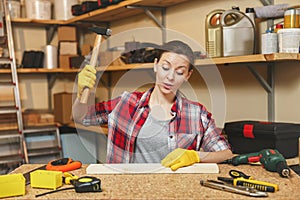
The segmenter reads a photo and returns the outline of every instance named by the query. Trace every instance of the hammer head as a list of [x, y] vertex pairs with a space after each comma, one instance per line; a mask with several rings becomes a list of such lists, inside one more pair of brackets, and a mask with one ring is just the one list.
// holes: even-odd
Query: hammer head
[[110, 36], [112, 31], [111, 30], [111, 29], [104, 28], [100, 27], [89, 27], [89, 31], [90, 30], [98, 34], [106, 36]]

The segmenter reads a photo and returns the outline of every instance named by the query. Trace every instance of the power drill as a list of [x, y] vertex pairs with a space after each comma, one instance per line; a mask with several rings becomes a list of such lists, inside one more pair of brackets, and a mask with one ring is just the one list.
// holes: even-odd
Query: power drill
[[290, 169], [287, 165], [286, 161], [282, 154], [280, 154], [278, 150], [274, 149], [265, 149], [258, 152], [246, 154], [241, 154], [223, 162], [224, 163], [231, 164], [235, 166], [242, 164], [245, 164], [259, 161], [266, 170], [273, 172], [277, 172], [283, 177], [289, 177], [290, 173]]

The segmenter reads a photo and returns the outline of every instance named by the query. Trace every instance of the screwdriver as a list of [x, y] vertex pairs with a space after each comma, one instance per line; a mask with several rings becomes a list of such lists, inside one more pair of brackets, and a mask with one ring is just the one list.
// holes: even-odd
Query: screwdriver
[[266, 182], [256, 180], [246, 179], [241, 177], [237, 178], [236, 178], [218, 177], [218, 180], [225, 181], [223, 182], [229, 183], [235, 186], [242, 186], [251, 187], [261, 191], [270, 192], [274, 192], [279, 190], [278, 186], [279, 185]]

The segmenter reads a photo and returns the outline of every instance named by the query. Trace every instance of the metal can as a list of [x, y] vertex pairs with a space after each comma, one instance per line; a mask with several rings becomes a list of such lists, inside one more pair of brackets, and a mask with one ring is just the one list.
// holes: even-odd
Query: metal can
[[284, 28], [299, 28], [300, 26], [300, 9], [289, 9], [285, 11], [284, 16]]
[[264, 54], [268, 54], [277, 53], [278, 51], [278, 38], [277, 33], [273, 33], [270, 32], [262, 34], [261, 41], [261, 53]]
[[278, 30], [278, 37], [279, 49], [279, 53], [299, 53], [300, 34], [300, 28], [287, 28], [289, 29], [284, 29]]

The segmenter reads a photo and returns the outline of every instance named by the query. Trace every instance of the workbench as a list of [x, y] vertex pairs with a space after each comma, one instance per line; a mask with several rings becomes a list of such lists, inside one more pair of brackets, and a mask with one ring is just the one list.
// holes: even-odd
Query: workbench
[[[35, 195], [50, 191], [46, 189], [34, 189], [29, 185], [26, 186], [26, 195], [22, 196], [7, 198], [10, 199], [215, 199], [254, 199], [254, 197], [250, 197], [209, 188], [200, 185], [200, 180], [205, 180], [209, 179], [216, 180], [218, 176], [224, 176], [229, 177], [228, 172], [232, 169], [239, 170], [259, 180], [279, 184], [279, 191], [272, 193], [267, 193], [270, 195], [266, 198], [259, 198], [262, 199], [286, 199], [290, 199], [294, 200], [300, 198], [300, 192], [299, 188], [300, 184], [300, 177], [292, 170], [290, 178], [281, 178], [278, 173], [267, 171], [260, 166], [253, 166], [247, 165], [233, 166], [225, 164], [219, 165], [220, 173], [212, 174], [128, 174], [121, 174], [91, 175], [101, 179], [101, 186], [103, 191], [100, 193], [77, 193], [73, 190], [68, 190], [50, 194], [36, 198]], [[25, 173], [42, 165], [37, 164], [24, 164], [11, 173]], [[79, 177], [85, 175], [86, 169], [88, 165], [83, 165], [81, 169], [70, 172]], [[65, 184], [62, 188], [71, 187]]]

